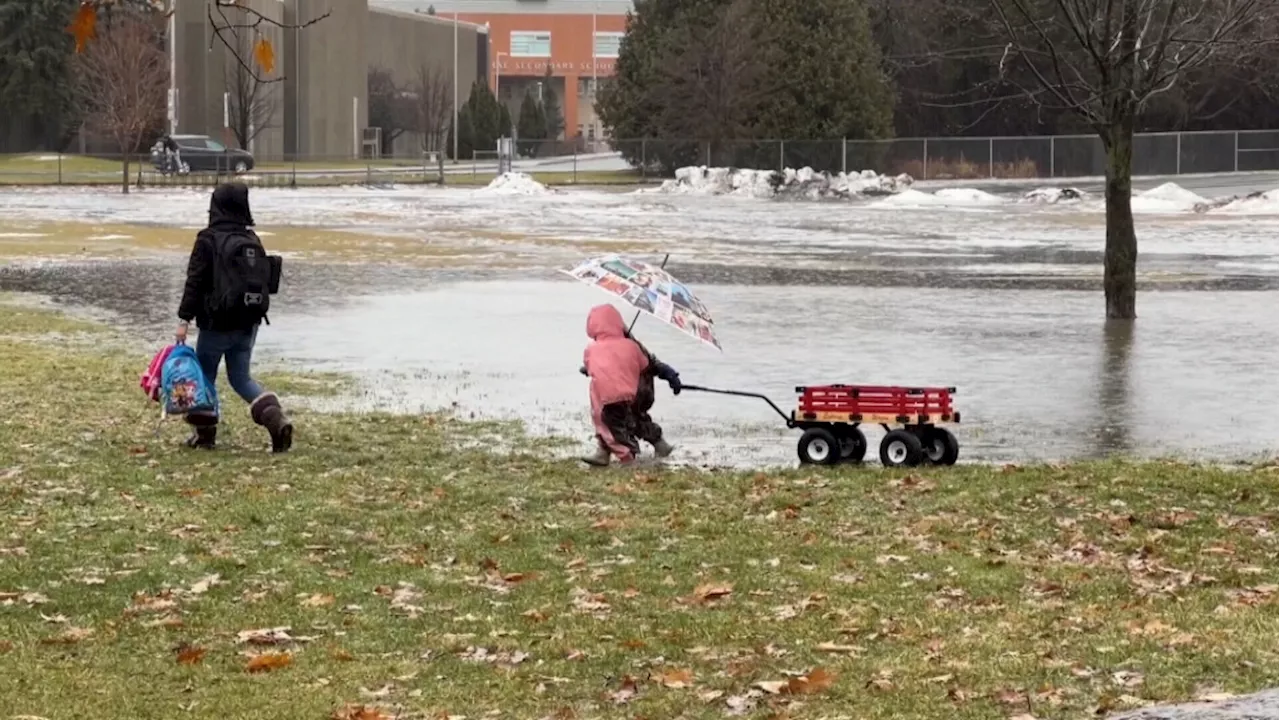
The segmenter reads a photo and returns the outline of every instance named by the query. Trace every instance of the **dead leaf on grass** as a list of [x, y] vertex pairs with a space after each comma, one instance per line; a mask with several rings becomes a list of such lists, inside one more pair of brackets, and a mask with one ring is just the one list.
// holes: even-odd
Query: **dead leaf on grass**
[[206, 648], [194, 645], [182, 644], [175, 649], [176, 661], [178, 664], [189, 665], [200, 664], [207, 652]]
[[638, 693], [637, 680], [633, 677], [629, 675], [623, 677], [619, 688], [609, 694], [609, 699], [615, 704], [625, 704], [631, 701]]
[[188, 591], [190, 594], [197, 595], [204, 594], [212, 587], [222, 583], [220, 574], [211, 574], [195, 582]]
[[348, 704], [337, 710], [330, 716], [332, 720], [386, 720], [387, 716], [379, 709], [372, 706]]
[[795, 695], [821, 693], [830, 688], [836, 680], [836, 675], [818, 666], [804, 676], [790, 678], [787, 683], [787, 693]]
[[352, 661], [356, 658], [349, 651], [343, 648], [335, 647], [330, 650], [329, 655], [334, 661], [347, 662]]
[[321, 594], [317, 593], [306, 597], [300, 601], [300, 605], [307, 607], [321, 607], [330, 605], [335, 602], [335, 597], [330, 594]]
[[697, 586], [693, 592], [693, 600], [700, 604], [705, 604], [713, 602], [731, 595], [733, 591], [733, 585], [726, 583], [705, 583]]
[[93, 633], [93, 629], [70, 626], [57, 635], [42, 639], [42, 644], [74, 644], [82, 641], [90, 637]]
[[692, 687], [694, 683], [694, 675], [692, 671], [688, 669], [671, 669], [653, 675], [651, 679], [668, 688], [677, 689]]
[[259, 673], [277, 670], [287, 667], [292, 664], [292, 656], [288, 653], [266, 653], [250, 658], [245, 667], [246, 671], [250, 673]]
[[818, 652], [837, 653], [858, 653], [864, 650], [861, 646], [845, 644], [841, 644], [832, 642], [823, 642], [814, 647]]

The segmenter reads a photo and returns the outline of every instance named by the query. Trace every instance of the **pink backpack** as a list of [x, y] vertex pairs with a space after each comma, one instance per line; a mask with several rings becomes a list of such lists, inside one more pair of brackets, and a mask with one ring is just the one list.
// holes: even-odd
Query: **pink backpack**
[[176, 346], [168, 345], [156, 354], [140, 377], [140, 385], [143, 390], [152, 401], [159, 402], [162, 376], [162, 369], [165, 361]]

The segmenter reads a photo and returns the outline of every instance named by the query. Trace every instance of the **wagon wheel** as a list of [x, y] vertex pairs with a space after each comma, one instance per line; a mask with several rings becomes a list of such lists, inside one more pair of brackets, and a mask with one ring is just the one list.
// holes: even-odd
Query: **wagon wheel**
[[834, 465], [840, 461], [841, 457], [840, 443], [832, 432], [823, 428], [810, 428], [803, 433], [798, 444], [798, 455], [802, 464]]
[[928, 427], [923, 434], [922, 441], [925, 459], [930, 464], [947, 466], [954, 465], [958, 459], [959, 447], [958, 442], [954, 435], [946, 429], [938, 427]]
[[880, 445], [880, 457], [883, 465], [890, 468], [905, 467], [913, 467], [919, 465], [924, 458], [923, 447], [920, 438], [906, 430], [898, 429], [888, 432], [884, 437]]
[[831, 428], [839, 444], [841, 462], [859, 463], [863, 461], [868, 447], [865, 435], [857, 425], [838, 425]]

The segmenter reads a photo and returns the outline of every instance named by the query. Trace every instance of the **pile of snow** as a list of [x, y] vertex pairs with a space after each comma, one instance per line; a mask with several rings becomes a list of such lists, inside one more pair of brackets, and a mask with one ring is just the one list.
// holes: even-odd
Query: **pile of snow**
[[881, 200], [877, 205], [896, 207], [963, 207], [982, 206], [1003, 203], [1002, 199], [995, 195], [974, 188], [943, 188], [933, 193], [923, 192], [913, 189], [908, 189]]
[[554, 193], [555, 191], [540, 183], [527, 174], [520, 172], [506, 172], [496, 177], [484, 188], [477, 190], [477, 193], [497, 195], [540, 195]]
[[1242, 197], [1236, 196], [1215, 199], [1195, 207], [1196, 212], [1216, 212], [1236, 214], [1280, 214], [1280, 190], [1273, 189], [1268, 191], [1258, 191]]
[[1022, 196], [1021, 202], [1040, 204], [1053, 204], [1078, 202], [1087, 198], [1088, 194], [1083, 191], [1073, 187], [1044, 187], [1030, 190]]
[[1152, 189], [1133, 195], [1131, 203], [1133, 211], [1147, 213], [1158, 213], [1190, 211], [1208, 202], [1205, 198], [1185, 189], [1174, 183], [1169, 182]]
[[910, 186], [914, 180], [908, 175], [888, 176], [869, 171], [831, 174], [814, 170], [808, 167], [778, 171], [690, 166], [677, 169], [674, 180], [665, 180], [656, 192], [671, 194], [710, 195], [728, 195], [761, 198], [796, 198], [800, 199], [843, 198], [868, 195], [889, 195], [901, 192]]

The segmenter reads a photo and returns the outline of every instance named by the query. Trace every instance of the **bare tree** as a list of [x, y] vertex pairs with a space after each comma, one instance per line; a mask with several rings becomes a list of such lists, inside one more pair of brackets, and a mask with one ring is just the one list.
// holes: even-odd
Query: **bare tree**
[[279, 104], [270, 83], [262, 80], [238, 63], [229, 63], [225, 71], [224, 85], [228, 94], [228, 110], [230, 127], [242, 149], [248, 150], [252, 142], [261, 132], [274, 126]]
[[163, 121], [168, 77], [168, 63], [163, 47], [163, 35], [154, 15], [118, 13], [97, 29], [97, 39], [78, 56], [75, 71], [77, 92], [83, 104], [87, 121], [91, 127], [113, 138], [122, 156], [122, 193], [129, 193], [130, 156]]
[[1048, 110], [1074, 113], [1088, 123], [1100, 137], [1106, 153], [1106, 239], [1104, 281], [1107, 319], [1135, 319], [1137, 242], [1131, 206], [1133, 138], [1139, 115], [1153, 99], [1175, 88], [1194, 70], [1216, 62], [1240, 63], [1262, 51], [1276, 55], [1276, 0], [990, 0], [991, 11], [1006, 44], [999, 61], [1001, 77], [1015, 84], [1027, 96]]
[[417, 70], [410, 92], [412, 98], [414, 114], [414, 130], [421, 134], [422, 151], [439, 151], [443, 149], [452, 115], [453, 103], [453, 87], [450, 75], [443, 66], [432, 67], [422, 64]]
[[396, 139], [406, 131], [414, 127], [414, 111], [412, 93], [396, 82], [391, 71], [383, 66], [369, 69], [367, 76], [368, 114], [368, 125], [381, 129], [381, 154], [390, 156]]
[[[284, 75], [275, 75], [275, 47], [263, 34], [264, 29], [272, 27], [282, 30], [301, 30], [322, 21], [330, 15], [329, 11], [301, 22], [287, 23], [272, 19], [238, 0], [209, 0], [206, 10], [210, 29], [209, 49], [219, 42], [225, 47], [235, 61], [249, 74], [260, 82], [278, 82], [284, 79]], [[155, 14], [167, 19], [173, 13], [176, 0], [84, 0], [76, 4], [77, 8], [71, 19], [69, 30], [76, 39], [77, 52], [81, 52], [95, 35], [99, 16], [108, 22], [116, 14]]]

